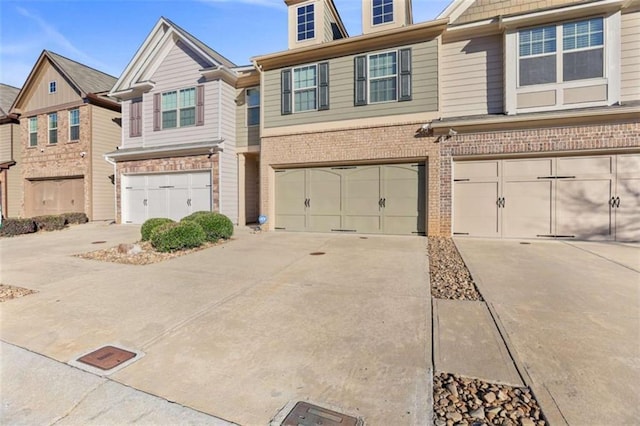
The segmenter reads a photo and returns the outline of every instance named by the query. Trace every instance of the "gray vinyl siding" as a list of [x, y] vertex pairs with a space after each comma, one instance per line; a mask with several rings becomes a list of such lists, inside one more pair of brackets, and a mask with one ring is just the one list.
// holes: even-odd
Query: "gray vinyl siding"
[[120, 134], [121, 130], [115, 119], [120, 117], [120, 113], [95, 106], [91, 106], [92, 116], [92, 172], [91, 176], [92, 200], [92, 220], [111, 220], [115, 219], [115, 188], [108, 177], [114, 173], [114, 167], [106, 161], [103, 156], [107, 152], [113, 151], [115, 147], [119, 145], [120, 141]]
[[236, 142], [238, 148], [246, 148], [252, 146], [256, 146], [260, 145], [260, 139], [259, 126], [247, 126], [246, 89], [236, 89]]
[[229, 217], [236, 225], [238, 221], [238, 162], [237, 158], [235, 133], [236, 129], [236, 108], [235, 103], [236, 89], [222, 82], [222, 110], [221, 135], [224, 140], [224, 148], [220, 156], [220, 212]]
[[636, 11], [628, 14], [623, 14], [621, 20], [621, 97], [621, 101], [626, 102], [636, 100], [640, 100], [640, 11]]
[[503, 43], [501, 34], [442, 44], [441, 67], [441, 105], [442, 115], [446, 117], [501, 113], [504, 111], [503, 100]]
[[[47, 61], [43, 62], [43, 67], [38, 71], [31, 85], [33, 92], [28, 98], [28, 102], [23, 107], [23, 112], [27, 114], [31, 111], [43, 109], [51, 109], [58, 106], [74, 102], [78, 102], [82, 100], [80, 94], [71, 86], [67, 82], [67, 80]], [[51, 94], [48, 93], [50, 81], [56, 81], [56, 92]]]
[[[219, 81], [211, 81], [200, 83], [202, 76], [199, 70], [210, 66], [197, 57], [193, 52], [181, 43], [173, 46], [151, 78], [155, 83], [153, 90], [143, 94], [142, 129], [142, 136], [129, 138], [129, 110], [131, 101], [123, 102], [123, 129], [122, 136], [124, 148], [160, 146], [185, 142], [198, 142], [217, 139], [218, 135], [218, 91]], [[153, 131], [153, 98], [154, 94], [172, 90], [176, 90], [198, 86], [200, 84], [204, 84], [204, 125]]]
[[12, 129], [15, 124], [10, 124], [0, 124], [0, 162], [6, 162], [12, 160]]
[[383, 103], [354, 107], [354, 59], [354, 55], [329, 60], [329, 92], [330, 106], [329, 110], [298, 113], [287, 115], [281, 115], [280, 100], [280, 69], [267, 71], [264, 76], [264, 86], [262, 90], [264, 113], [264, 127], [268, 128], [324, 122], [415, 113], [438, 110], [438, 92], [437, 88], [438, 76], [437, 51], [437, 40], [432, 40], [428, 42], [371, 52], [366, 52], [370, 54], [385, 52], [410, 47], [412, 51], [412, 101]]

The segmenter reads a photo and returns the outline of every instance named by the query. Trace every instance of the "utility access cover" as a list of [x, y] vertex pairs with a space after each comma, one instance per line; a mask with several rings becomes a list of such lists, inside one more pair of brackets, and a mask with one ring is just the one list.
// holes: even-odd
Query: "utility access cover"
[[132, 352], [112, 346], [105, 346], [78, 359], [79, 362], [104, 370], [110, 370], [123, 363], [135, 357], [136, 353]]
[[327, 426], [357, 426], [357, 419], [353, 417], [304, 402], [298, 402], [284, 420], [281, 426], [314, 426], [318, 425]]

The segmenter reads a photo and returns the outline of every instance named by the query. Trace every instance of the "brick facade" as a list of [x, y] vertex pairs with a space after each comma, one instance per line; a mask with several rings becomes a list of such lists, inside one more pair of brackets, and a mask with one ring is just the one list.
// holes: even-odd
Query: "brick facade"
[[[58, 140], [56, 144], [48, 144], [48, 113], [38, 114], [38, 145], [34, 147], [29, 147], [28, 117], [23, 117], [20, 121], [20, 137], [22, 149], [22, 168], [23, 194], [26, 190], [27, 180], [32, 179], [69, 177], [73, 176], [77, 177], [82, 176], [84, 180], [84, 212], [91, 212], [91, 192], [91, 105], [83, 105], [78, 108], [80, 112], [80, 138], [76, 141], [69, 141], [69, 109], [58, 110]], [[26, 215], [25, 200], [23, 196], [21, 211], [21, 216]], [[84, 157], [80, 154], [84, 152]]]
[[133, 174], [167, 173], [178, 172], [205, 171], [210, 171], [212, 176], [212, 199], [213, 211], [219, 211], [219, 154], [213, 154], [210, 159], [208, 155], [203, 155], [142, 160], [118, 162], [116, 170], [116, 195], [117, 223], [122, 223], [122, 193], [121, 183], [122, 175]]
[[512, 131], [460, 134], [440, 142], [440, 218], [442, 234], [451, 235], [452, 201], [452, 161], [457, 157], [473, 158], [473, 156], [489, 156], [493, 158], [510, 157], [576, 155], [600, 153], [604, 154], [626, 150], [634, 150], [640, 152], [640, 122], [636, 121], [627, 123], [605, 124], [564, 127], [552, 127]]
[[[439, 177], [439, 145], [434, 137], [419, 137], [416, 132], [424, 123], [414, 123], [380, 127], [363, 127], [350, 129], [269, 137], [263, 137], [261, 143], [260, 174], [261, 214], [267, 214], [270, 218], [274, 218], [274, 190], [272, 181], [274, 169], [298, 166], [318, 166], [354, 164], [379, 164], [397, 161], [407, 162], [414, 161], [427, 163], [428, 188], [427, 205], [427, 234], [438, 235], [442, 232], [438, 214], [440, 210]], [[273, 220], [269, 220], [269, 229], [273, 229]]]

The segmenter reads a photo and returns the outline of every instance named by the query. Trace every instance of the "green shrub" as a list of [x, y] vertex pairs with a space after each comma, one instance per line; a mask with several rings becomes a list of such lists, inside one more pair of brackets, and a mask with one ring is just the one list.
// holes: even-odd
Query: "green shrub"
[[168, 252], [201, 246], [205, 242], [206, 238], [205, 232], [200, 225], [193, 221], [186, 221], [179, 223], [166, 223], [156, 228], [151, 234], [150, 240], [153, 247], [157, 250], [163, 252]]
[[45, 215], [43, 216], [38, 216], [31, 219], [35, 222], [37, 231], [48, 231], [59, 230], [64, 229], [65, 225], [65, 218], [61, 215]]
[[64, 213], [61, 215], [65, 219], [65, 223], [68, 224], [83, 224], [88, 222], [89, 220], [87, 216], [84, 212], [74, 212], [72, 213]]
[[229, 218], [222, 214], [214, 212], [198, 211], [182, 219], [182, 221], [193, 221], [199, 224], [205, 232], [207, 241], [217, 241], [220, 239], [227, 239], [231, 237], [233, 233], [233, 224]]
[[142, 241], [147, 241], [149, 240], [154, 229], [161, 225], [169, 223], [176, 223], [172, 219], [166, 218], [151, 218], [145, 221], [141, 227], [141, 237]]
[[24, 234], [32, 233], [36, 232], [36, 225], [33, 219], [29, 218], [7, 218], [2, 221], [2, 226], [0, 229], [0, 235], [5, 236], [14, 236]]

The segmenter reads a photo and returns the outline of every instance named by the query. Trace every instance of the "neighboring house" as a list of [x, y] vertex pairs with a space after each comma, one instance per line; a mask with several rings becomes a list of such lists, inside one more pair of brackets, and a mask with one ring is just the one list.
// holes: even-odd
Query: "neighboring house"
[[447, 19], [413, 25], [410, 1], [363, 1], [363, 35], [349, 38], [332, 0], [285, 1], [289, 8], [289, 50], [255, 58], [255, 63], [261, 71], [263, 119], [261, 126], [261, 212], [269, 217], [268, 228], [295, 231], [410, 234], [440, 233], [440, 199], [437, 186], [439, 181], [439, 145], [416, 137], [416, 129], [426, 122], [438, 117], [438, 38], [446, 28]]
[[[177, 220], [198, 210], [218, 211], [226, 215], [235, 223], [244, 223], [247, 210], [254, 221], [257, 211], [254, 190], [249, 190], [249, 209], [245, 207], [245, 189], [240, 186], [246, 182], [244, 168], [256, 169], [257, 160], [255, 148], [259, 137], [254, 122], [248, 127], [237, 123], [242, 119], [237, 112], [246, 110], [245, 102], [257, 103], [257, 113], [259, 118], [259, 90], [254, 94], [248, 89], [257, 82], [251, 67], [239, 67], [166, 18], [160, 18], [108, 95], [121, 101], [123, 112], [122, 140], [118, 150], [107, 153], [106, 159], [116, 163], [116, 176], [118, 220], [123, 223], [141, 223], [152, 217], [168, 217]], [[255, 172], [249, 172], [247, 176], [255, 186]]]
[[19, 121], [17, 117], [9, 114], [10, 108], [18, 94], [20, 89], [4, 84], [0, 84], [0, 197], [1, 213], [3, 217], [14, 217], [19, 216], [21, 203], [21, 172], [20, 157], [21, 149], [19, 135]]
[[120, 137], [120, 106], [104, 96], [117, 80], [113, 77], [82, 64], [45, 50], [40, 56], [11, 108], [11, 112], [20, 118], [22, 180], [23, 201], [20, 215], [25, 217], [72, 212], [84, 212], [92, 220], [113, 220], [115, 216], [114, 206], [113, 167], [104, 161], [103, 155], [118, 145]]
[[455, 0], [438, 18], [449, 19], [449, 27], [443, 36], [441, 49], [440, 112], [442, 119], [429, 123], [434, 136], [441, 135], [441, 200], [452, 200], [442, 205], [443, 230], [448, 232], [450, 219], [454, 235], [513, 238], [547, 237], [613, 240], [640, 240], [640, 2], [611, 0], [582, 2], [550, 0], [537, 2], [468, 0]]
[[483, 236], [513, 238], [563, 237], [581, 239], [640, 240], [640, 17], [638, 1], [605, 0], [588, 2], [495, 0], [455, 0], [436, 20], [417, 24], [411, 22], [411, 1], [363, 0], [363, 35], [347, 38], [332, 0], [284, 0], [289, 8], [289, 50], [257, 57], [254, 62], [261, 71], [262, 102], [261, 145], [261, 212], [269, 217], [268, 228], [303, 231]]

